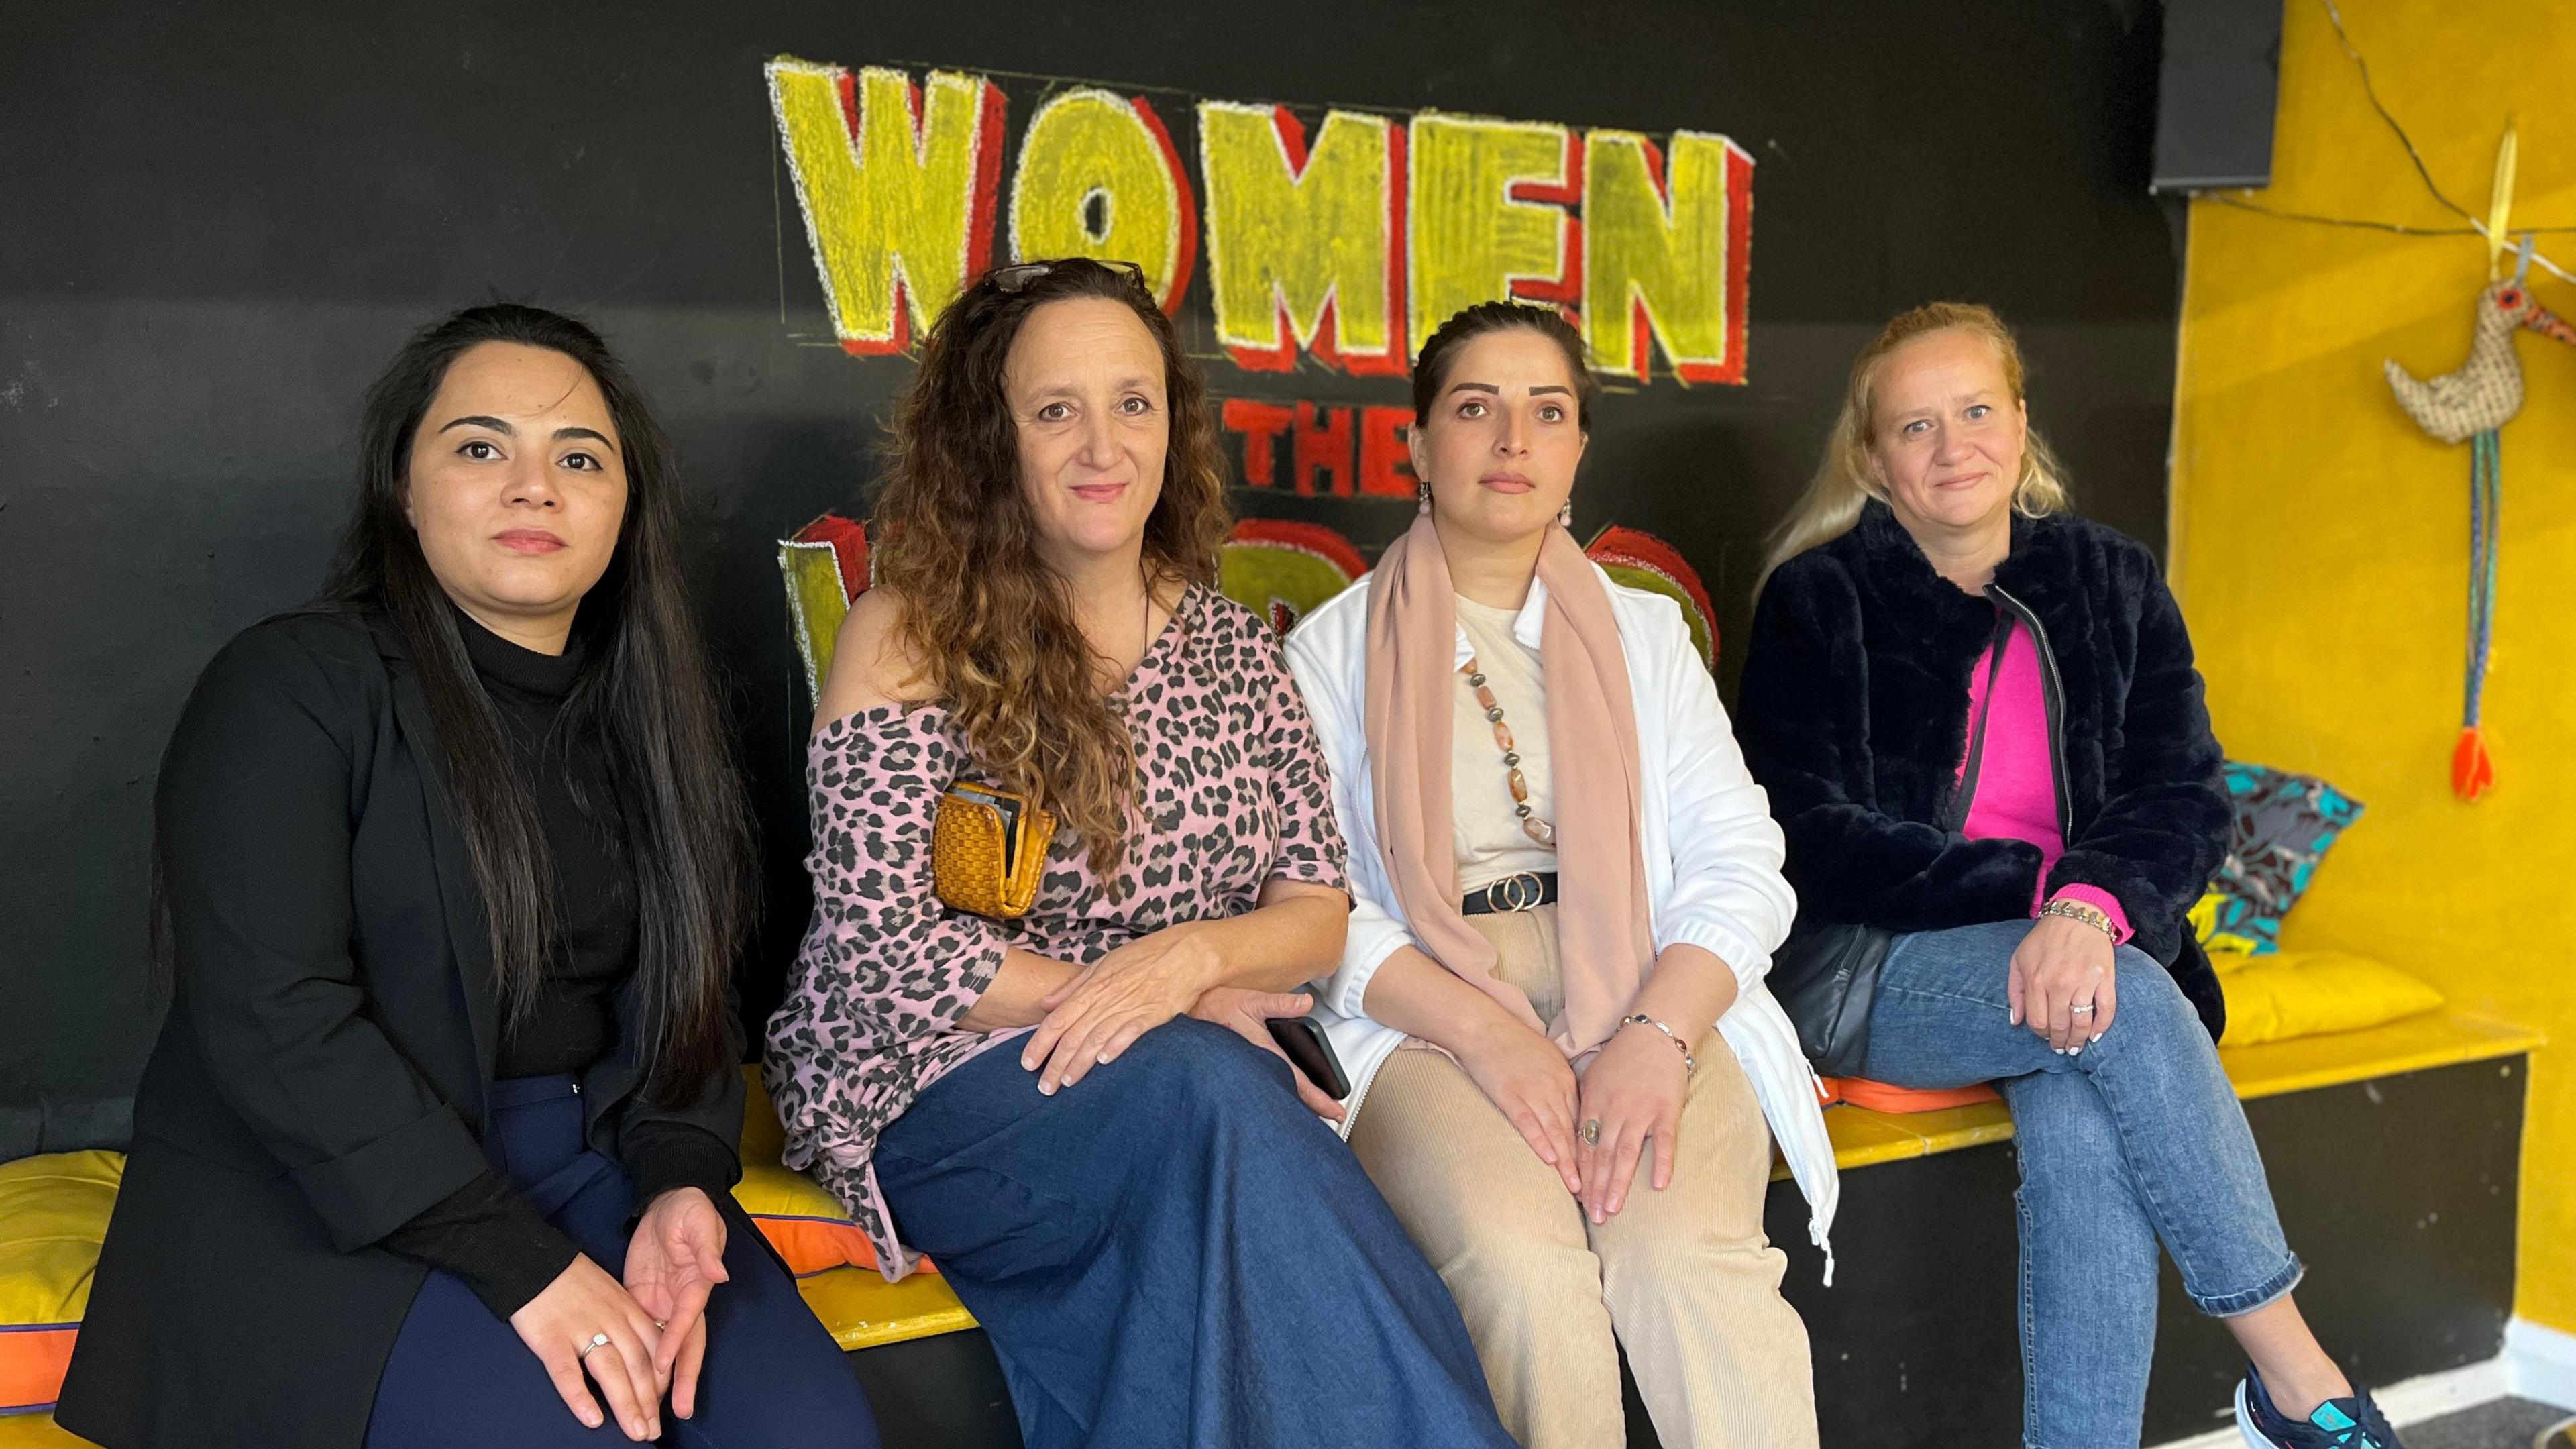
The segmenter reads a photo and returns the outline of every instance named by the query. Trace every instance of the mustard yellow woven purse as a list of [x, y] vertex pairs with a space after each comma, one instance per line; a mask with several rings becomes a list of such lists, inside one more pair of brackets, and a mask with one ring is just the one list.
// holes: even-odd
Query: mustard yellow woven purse
[[1020, 793], [982, 781], [958, 781], [941, 798], [933, 822], [934, 891], [947, 906], [973, 914], [1002, 919], [1020, 918], [1032, 908], [1056, 825], [1055, 816]]

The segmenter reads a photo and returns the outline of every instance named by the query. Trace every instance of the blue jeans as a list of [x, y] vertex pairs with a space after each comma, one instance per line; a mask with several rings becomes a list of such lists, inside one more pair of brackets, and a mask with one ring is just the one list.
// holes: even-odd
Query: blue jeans
[[1434, 1449], [1510, 1449], [1458, 1310], [1345, 1145], [1296, 1100], [1285, 1064], [1223, 1028], [1183, 1017], [1145, 1034], [1122, 1055], [1049, 1097], [1009, 1044], [981, 1054], [935, 1082], [883, 1134], [874, 1153], [879, 1182], [905, 1242], [929, 1255], [990, 1335], [1029, 1449], [1398, 1444]]
[[2013, 1113], [2020, 1167], [2021, 1327], [2025, 1392], [2025, 1442], [2029, 1449], [2111, 1449], [2138, 1444], [2155, 1334], [2158, 1239], [2171, 1254], [2194, 1304], [2213, 1316], [2234, 1316], [2269, 1304], [2295, 1287], [2303, 1268], [2287, 1248], [2250, 1129], [2206, 1031], [2166, 969], [2132, 946], [2116, 950], [2116, 1014], [2104, 1038], [2069, 1058], [2008, 1017], [2008, 963], [2033, 923], [2012, 921], [1900, 936], [1885, 963], [1872, 1010], [1864, 1076], [1904, 1087], [1942, 1089], [1992, 1081]]
[[[724, 1259], [730, 1280], [715, 1287], [706, 1307], [707, 1346], [692, 1419], [683, 1420], [664, 1405], [662, 1445], [677, 1449], [877, 1449], [879, 1438], [867, 1400], [838, 1345], [802, 1301], [790, 1275], [740, 1214], [730, 1214]], [[509, 1324], [495, 1316], [457, 1277], [433, 1269], [408, 1313], [378, 1385], [364, 1449], [424, 1449], [467, 1444], [539, 1449], [629, 1445], [604, 1394], [588, 1385], [607, 1422], [586, 1430], [566, 1406], [542, 1365]], [[505, 1079], [494, 1084], [484, 1143], [487, 1156], [552, 1223], [611, 1275], [621, 1274], [635, 1204], [625, 1171], [583, 1141], [583, 1107], [570, 1075]]]

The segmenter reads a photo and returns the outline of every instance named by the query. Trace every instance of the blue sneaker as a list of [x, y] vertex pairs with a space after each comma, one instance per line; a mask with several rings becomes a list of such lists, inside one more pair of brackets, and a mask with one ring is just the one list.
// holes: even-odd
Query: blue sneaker
[[2304, 1422], [2292, 1421], [2275, 1407], [2256, 1370], [2249, 1363], [2246, 1378], [2240, 1382], [2235, 1395], [2236, 1421], [2249, 1449], [2404, 1449], [2391, 1427], [2366, 1390], [2356, 1383], [2352, 1397], [2327, 1400]]

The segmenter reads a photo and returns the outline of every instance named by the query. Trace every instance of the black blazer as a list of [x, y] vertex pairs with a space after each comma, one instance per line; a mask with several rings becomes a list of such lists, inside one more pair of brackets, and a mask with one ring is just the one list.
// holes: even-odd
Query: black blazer
[[2223, 855], [2231, 811], [2186, 627], [2153, 556], [2132, 538], [2072, 515], [2014, 519], [2011, 550], [1983, 599], [1944, 580], [1884, 504], [1871, 501], [1851, 531], [1781, 564], [1764, 589], [1752, 624], [1735, 723], [1745, 755], [1787, 837], [1786, 875], [1799, 894], [1803, 919], [1917, 931], [2027, 917], [2040, 885], [2038, 847], [2015, 839], [1972, 840], [1941, 828], [1966, 743], [1969, 672], [1997, 635], [1998, 609], [2031, 625], [2041, 647], [2066, 849], [2045, 882], [2051, 893], [2073, 883], [2105, 889], [2121, 902], [2140, 948], [2168, 967], [2215, 1039], [2225, 1024], [2219, 984], [2185, 919]]
[[[112, 1449], [239, 1445], [273, 1449], [360, 1449], [381, 1370], [427, 1268], [375, 1244], [486, 1168], [478, 1137], [494, 1068], [499, 1014], [484, 908], [471, 872], [422, 693], [400, 633], [379, 617], [312, 613], [267, 620], [236, 637], [201, 674], [165, 753], [156, 796], [157, 837], [176, 955], [173, 1003], [136, 1095], [134, 1141], [56, 1420]], [[622, 1162], [621, 1138], [647, 1119], [679, 1121], [738, 1144], [744, 1083], [730, 1070], [682, 1111], [653, 1111], [638, 1097], [640, 1027], [630, 984], [617, 996], [618, 1047], [581, 1078], [590, 1144]]]

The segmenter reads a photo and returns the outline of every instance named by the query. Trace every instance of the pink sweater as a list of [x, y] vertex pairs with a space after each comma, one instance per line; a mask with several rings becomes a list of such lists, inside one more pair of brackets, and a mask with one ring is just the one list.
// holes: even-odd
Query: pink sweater
[[[1969, 740], [1972, 745], [1981, 724], [1988, 730], [1977, 781], [1963, 831], [1969, 839], [2012, 838], [2038, 845], [2043, 856], [2032, 909], [2035, 917], [2044, 903], [2047, 876], [2064, 851], [2042, 672], [2036, 643], [2027, 627], [2016, 622], [2006, 638], [2000, 671], [1992, 670], [1993, 648], [1980, 657], [1969, 677]], [[2126, 942], [2132, 933], [2120, 901], [2109, 892], [2086, 885], [2069, 885], [2055, 896], [2095, 906], [2110, 915], [2119, 941]], [[1994, 679], [1993, 698], [1987, 698], [1990, 672]], [[1964, 779], [1966, 760], [1964, 753], [1957, 772]]]

